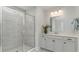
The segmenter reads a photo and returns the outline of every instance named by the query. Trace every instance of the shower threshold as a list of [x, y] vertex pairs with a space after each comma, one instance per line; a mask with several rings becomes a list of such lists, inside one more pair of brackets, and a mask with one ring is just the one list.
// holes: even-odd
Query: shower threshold
[[25, 46], [21, 46], [13, 49], [9, 49], [2, 52], [30, 52], [35, 48], [33, 48], [29, 46], [23, 45]]

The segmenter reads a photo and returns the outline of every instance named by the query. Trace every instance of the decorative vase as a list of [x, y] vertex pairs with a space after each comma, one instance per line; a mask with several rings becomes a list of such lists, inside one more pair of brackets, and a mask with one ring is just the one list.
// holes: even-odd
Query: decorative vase
[[43, 27], [43, 31], [46, 35], [48, 32], [48, 25], [44, 26]]
[[47, 28], [46, 26], [44, 29], [44, 33], [47, 34], [48, 33]]

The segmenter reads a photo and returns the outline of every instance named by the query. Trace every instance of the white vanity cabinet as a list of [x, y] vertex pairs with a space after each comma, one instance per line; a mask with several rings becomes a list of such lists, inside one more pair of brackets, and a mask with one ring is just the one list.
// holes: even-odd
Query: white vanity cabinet
[[50, 38], [46, 38], [46, 49], [47, 49], [51, 51], [55, 51], [55, 39]]
[[40, 44], [40, 47], [48, 50], [53, 51], [62, 52], [63, 50], [63, 42], [62, 37], [58, 37], [46, 36], [41, 37], [43, 36], [41, 36], [39, 44]]
[[47, 35], [42, 37], [41, 36], [40, 43], [40, 47], [51, 51], [58, 52], [76, 52], [77, 50], [77, 38], [73, 37], [69, 37], [61, 36], [57, 36]]
[[48, 37], [47, 35], [46, 40], [46, 48], [52, 51], [57, 51], [58, 52], [63, 51], [63, 42], [62, 37], [56, 37], [52, 36], [54, 37], [50, 36]]
[[55, 42], [56, 40], [55, 45], [55, 51], [58, 52], [63, 52], [63, 40], [61, 39], [56, 39]]

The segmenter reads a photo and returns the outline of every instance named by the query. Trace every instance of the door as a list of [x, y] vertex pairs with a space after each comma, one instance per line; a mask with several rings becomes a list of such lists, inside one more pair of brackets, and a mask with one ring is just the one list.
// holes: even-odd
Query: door
[[51, 51], [55, 51], [55, 39], [53, 38], [46, 38], [46, 48]]
[[65, 40], [64, 43], [64, 52], [75, 52], [74, 41], [70, 40]]
[[63, 46], [64, 48], [63, 44], [64, 45], [63, 43], [63, 39], [61, 38], [60, 40], [59, 38], [55, 40], [55, 51], [58, 52], [63, 52]]

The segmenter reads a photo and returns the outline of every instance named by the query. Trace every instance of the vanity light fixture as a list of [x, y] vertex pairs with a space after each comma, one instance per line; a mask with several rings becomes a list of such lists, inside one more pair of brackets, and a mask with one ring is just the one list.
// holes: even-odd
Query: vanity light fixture
[[52, 17], [59, 16], [63, 15], [63, 10], [59, 10], [57, 11], [51, 12], [50, 15]]
[[58, 12], [60, 13], [64, 11], [60, 10]]
[[56, 11], [53, 13], [56, 15], [59, 13]]
[[51, 12], [50, 15], [51, 17], [54, 16], [54, 12]]

